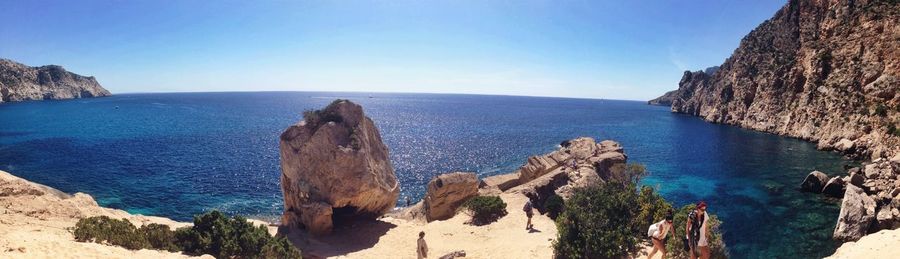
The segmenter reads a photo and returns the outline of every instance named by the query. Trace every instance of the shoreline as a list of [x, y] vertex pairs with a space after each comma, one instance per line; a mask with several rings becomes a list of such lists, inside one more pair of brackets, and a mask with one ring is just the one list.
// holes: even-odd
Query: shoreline
[[[418, 231], [425, 231], [434, 256], [464, 249], [470, 258], [551, 258], [553, 254], [551, 241], [556, 238], [555, 223], [546, 216], [538, 214], [532, 221], [538, 231], [529, 233], [523, 230], [524, 214], [520, 209], [526, 197], [510, 192], [503, 192], [499, 195], [507, 204], [508, 215], [493, 224], [482, 226], [472, 226], [464, 223], [471, 218], [464, 213], [458, 213], [449, 220], [428, 222], [399, 216], [400, 213], [392, 213], [371, 222], [364, 222], [336, 229], [334, 234], [319, 238], [311, 238], [299, 231], [285, 233], [306, 255], [314, 257], [359, 258], [387, 257], [394, 258], [415, 258], [415, 237]], [[120, 247], [101, 244], [76, 242], [67, 228], [73, 227], [79, 218], [104, 215], [115, 218], [125, 218], [137, 226], [152, 223], [164, 224], [173, 227], [189, 226], [190, 223], [175, 221], [164, 217], [146, 216], [99, 206], [90, 195], [82, 193], [67, 194], [47, 186], [26, 180], [0, 170], [0, 204], [3, 208], [0, 216], [0, 256], [6, 258], [62, 258], [79, 256], [100, 257], [159, 258], [197, 258], [178, 253], [145, 249], [133, 251]], [[830, 258], [856, 258], [886, 253], [900, 254], [900, 250], [894, 247], [900, 238], [900, 230], [886, 230], [866, 236], [859, 241], [844, 243]], [[257, 223], [266, 225], [271, 235], [278, 233], [278, 228], [266, 222], [251, 220]], [[649, 249], [645, 248], [637, 258], [644, 258]], [[199, 258], [212, 258], [205, 254]]]
[[[121, 247], [103, 244], [86, 242], [76, 242], [69, 228], [73, 228], [79, 219], [96, 216], [106, 216], [116, 219], [126, 219], [136, 226], [154, 223], [167, 225], [171, 228], [190, 226], [191, 223], [175, 221], [165, 217], [149, 216], [129, 213], [123, 210], [101, 207], [90, 195], [83, 193], [67, 194], [48, 186], [32, 182], [4, 171], [0, 171], [0, 258], [145, 258], [149, 259], [160, 258], [214, 258], [208, 255], [196, 257], [165, 251], [144, 249], [138, 250], [131, 250]], [[257, 224], [265, 225], [272, 236], [277, 232], [277, 228], [258, 220], [249, 220]]]

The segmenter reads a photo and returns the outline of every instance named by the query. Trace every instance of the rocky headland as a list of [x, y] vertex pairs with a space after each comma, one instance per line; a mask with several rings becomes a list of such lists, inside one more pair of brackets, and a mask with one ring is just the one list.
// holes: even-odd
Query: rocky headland
[[899, 150], [896, 125], [900, 119], [900, 48], [900, 2], [884, 0], [853, 1], [845, 0], [791, 0], [771, 18], [745, 36], [733, 54], [714, 72], [701, 71], [685, 72], [675, 92], [665, 94], [671, 99], [671, 111], [699, 116], [710, 122], [728, 124], [817, 142], [820, 149], [837, 150], [855, 158], [889, 158]]
[[862, 167], [852, 168], [842, 176], [829, 177], [822, 172], [812, 172], [801, 184], [800, 189], [844, 199], [833, 238], [843, 241], [853, 241], [882, 229], [892, 229], [898, 227], [900, 202], [900, 171], [896, 163], [900, 161], [900, 130], [896, 127], [900, 119], [900, 2], [887, 0], [791, 0], [770, 19], [764, 22], [742, 39], [739, 46], [717, 71], [686, 71], [676, 89], [650, 103], [670, 103], [673, 112], [698, 116], [709, 122], [727, 124], [816, 142], [818, 148], [843, 153], [849, 158], [867, 161]]
[[33, 100], [50, 100], [110, 96], [110, 92], [102, 87], [93, 76], [83, 76], [67, 71], [62, 66], [51, 65], [32, 67], [7, 59], [0, 59], [0, 103]]
[[[24, 180], [0, 170], [0, 258], [185, 258], [190, 256], [164, 251], [143, 249], [139, 250], [131, 250], [121, 247], [88, 242], [76, 242], [70, 229], [74, 228], [79, 219], [96, 216], [106, 216], [116, 219], [126, 219], [137, 227], [153, 223], [167, 225], [173, 228], [190, 226], [190, 223], [177, 222], [166, 218], [130, 214], [125, 211], [101, 207], [91, 196], [83, 193], [67, 194], [52, 188]], [[269, 228], [270, 233], [274, 234], [275, 228]], [[213, 258], [205, 254], [202, 258]]]

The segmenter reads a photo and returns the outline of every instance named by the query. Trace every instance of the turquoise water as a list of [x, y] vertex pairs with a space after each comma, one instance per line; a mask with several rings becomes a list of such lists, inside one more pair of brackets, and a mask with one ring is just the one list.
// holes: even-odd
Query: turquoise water
[[836, 249], [830, 238], [839, 208], [835, 201], [797, 191], [798, 184], [809, 171], [820, 170], [835, 176], [847, 162], [835, 154], [815, 150], [813, 143], [704, 122], [698, 118], [670, 113], [666, 107], [648, 106], [642, 102], [553, 98], [460, 95], [261, 92], [237, 93], [122, 94], [106, 98], [0, 104], [0, 169], [67, 192], [85, 192], [94, 196], [100, 204], [133, 212], [188, 220], [194, 214], [211, 209], [275, 220], [280, 213], [282, 204], [279, 183], [278, 136], [283, 129], [300, 120], [303, 110], [323, 107], [336, 98], [347, 98], [361, 104], [380, 129], [403, 187], [402, 196], [420, 199], [426, 182], [436, 174], [452, 171], [474, 171], [484, 176], [514, 171], [528, 156], [552, 151], [560, 141], [580, 136], [617, 140], [623, 144], [631, 162], [644, 163], [651, 174], [643, 183], [658, 187], [663, 196], [680, 206], [703, 198], [724, 222], [725, 240], [735, 258], [815, 258], [830, 254]]

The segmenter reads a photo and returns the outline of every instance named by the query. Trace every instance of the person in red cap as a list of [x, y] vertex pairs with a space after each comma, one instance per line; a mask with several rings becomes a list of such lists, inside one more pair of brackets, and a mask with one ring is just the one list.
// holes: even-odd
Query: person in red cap
[[701, 259], [708, 259], [710, 255], [710, 251], [708, 243], [708, 230], [707, 226], [708, 216], [706, 212], [708, 206], [703, 200], [697, 203], [695, 210], [691, 211], [687, 218], [686, 227], [687, 232], [686, 241], [689, 246], [690, 259], [696, 259], [699, 252]]

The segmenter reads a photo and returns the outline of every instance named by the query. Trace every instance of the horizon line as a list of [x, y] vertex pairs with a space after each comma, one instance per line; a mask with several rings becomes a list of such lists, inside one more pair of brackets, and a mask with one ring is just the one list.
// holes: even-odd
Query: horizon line
[[486, 96], [519, 97], [544, 98], [574, 99], [591, 100], [608, 100], [623, 101], [646, 102], [650, 100], [620, 99], [589, 97], [555, 96], [524, 95], [508, 94], [473, 93], [461, 93], [439, 92], [402, 92], [380, 91], [362, 92], [364, 91], [325, 91], [303, 90], [217, 90], [215, 91], [157, 91], [135, 92], [124, 92], [112, 93], [113, 96], [119, 94], [155, 94], [178, 93], [242, 93], [265, 92], [294, 92], [317, 93], [346, 93], [367, 94], [371, 93], [378, 94], [420, 94], [443, 95], [463, 95]]

